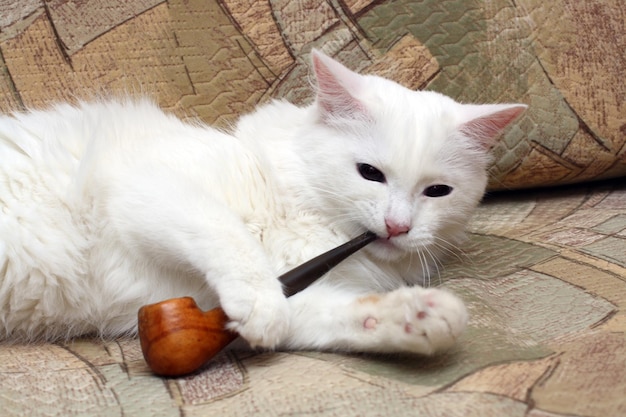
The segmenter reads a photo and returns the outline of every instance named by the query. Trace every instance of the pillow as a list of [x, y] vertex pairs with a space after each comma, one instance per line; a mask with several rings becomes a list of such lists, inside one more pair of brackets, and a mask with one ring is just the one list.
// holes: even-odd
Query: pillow
[[531, 106], [524, 116], [502, 136], [494, 149], [490, 190], [523, 188], [571, 183], [626, 175], [626, 84], [622, 79], [626, 46], [623, 8], [618, 1], [589, 0], [584, 2], [523, 0], [509, 1], [404, 1], [380, 2], [353, 0], [333, 3], [322, 0], [261, 2], [234, 0], [156, 0], [50, 1], [28, 0], [0, 3], [0, 111], [42, 106], [51, 102], [113, 94], [139, 94], [152, 96], [161, 106], [185, 117], [195, 117], [225, 126], [240, 114], [271, 98], [283, 97], [302, 104], [311, 99], [307, 52], [314, 46], [339, 59], [354, 69], [386, 76], [411, 88], [437, 90], [464, 102], [523, 102]]

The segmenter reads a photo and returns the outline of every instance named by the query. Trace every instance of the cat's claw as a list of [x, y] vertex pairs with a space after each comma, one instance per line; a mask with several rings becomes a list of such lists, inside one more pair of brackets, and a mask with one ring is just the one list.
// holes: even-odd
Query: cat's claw
[[387, 346], [383, 350], [417, 353], [422, 354], [432, 354], [443, 351], [453, 346], [466, 327], [468, 319], [467, 311], [462, 301], [457, 297], [446, 291], [438, 289], [424, 289], [420, 287], [405, 287], [377, 297], [365, 297], [360, 304], [364, 308], [362, 326], [364, 331], [380, 342], [380, 346]]

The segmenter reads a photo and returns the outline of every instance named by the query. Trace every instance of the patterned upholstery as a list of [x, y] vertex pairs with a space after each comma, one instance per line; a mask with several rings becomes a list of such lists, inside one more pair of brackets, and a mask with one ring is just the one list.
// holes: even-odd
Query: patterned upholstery
[[[231, 0], [19, 0], [0, 0], [0, 111], [38, 107], [57, 101], [121, 94], [146, 94], [177, 115], [226, 126], [238, 115], [271, 98], [281, 96], [300, 103], [310, 100], [307, 55], [312, 47], [320, 48], [353, 68], [390, 77], [411, 88], [438, 90], [465, 102], [520, 101], [530, 105], [529, 111], [496, 145], [490, 188], [496, 191], [578, 183], [564, 188], [498, 193], [488, 197], [471, 222], [469, 238], [461, 253], [445, 262], [433, 283], [447, 286], [466, 300], [472, 315], [470, 328], [453, 352], [434, 358], [305, 352], [257, 353], [229, 350], [194, 376], [167, 380], [150, 375], [136, 340], [104, 341], [89, 339], [57, 344], [25, 345], [0, 344], [0, 407], [3, 415], [120, 415], [147, 416], [256, 415], [378, 416], [383, 415], [562, 417], [566, 416], [626, 416], [626, 180], [625, 36], [626, 8], [621, 0], [393, 0], [287, 0], [257, 1]], [[607, 178], [614, 180], [588, 184], [583, 182]]]
[[626, 15], [619, 0], [575, 2], [570, 0], [543, 1], [531, 0], [445, 0], [376, 2], [366, 1], [309, 0], [264, 2], [235, 0], [105, 1], [26, 0], [0, 3], [0, 88], [0, 110], [38, 107], [55, 101], [115, 94], [144, 94], [155, 98], [162, 106], [185, 116], [196, 116], [207, 122], [224, 124], [271, 97], [285, 97], [298, 103], [310, 100], [307, 53], [315, 46], [337, 57], [355, 69], [387, 76], [413, 89], [426, 88], [442, 92], [464, 102], [526, 102], [530, 111], [497, 143], [490, 189], [509, 189], [570, 183], [626, 175], [626, 85], [623, 81]]

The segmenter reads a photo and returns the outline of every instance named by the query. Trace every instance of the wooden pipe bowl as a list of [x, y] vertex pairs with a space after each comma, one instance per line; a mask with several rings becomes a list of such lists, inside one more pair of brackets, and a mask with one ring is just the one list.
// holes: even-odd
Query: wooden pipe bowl
[[188, 297], [167, 300], [159, 303], [143, 306], [138, 312], [138, 329], [141, 345], [145, 360], [154, 373], [164, 376], [179, 376], [191, 373], [197, 370], [237, 337], [236, 333], [223, 330], [228, 322], [228, 318], [222, 309], [218, 308], [204, 312], [200, 309], [192, 298]]

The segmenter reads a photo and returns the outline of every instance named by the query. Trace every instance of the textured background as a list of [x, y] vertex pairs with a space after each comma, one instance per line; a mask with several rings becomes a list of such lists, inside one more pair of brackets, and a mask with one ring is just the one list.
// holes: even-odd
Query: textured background
[[[374, 2], [363, 0], [220, 1], [206, 0], [132, 1], [0, 0], [0, 110], [40, 107], [54, 101], [123, 93], [151, 95], [164, 107], [184, 117], [195, 117], [224, 126], [239, 114], [272, 97], [309, 101], [306, 55], [314, 45], [356, 69], [386, 75], [410, 87], [435, 89], [467, 102], [523, 101], [532, 107], [495, 148], [492, 188], [517, 188], [582, 181], [626, 174], [625, 149], [625, 7], [622, 0], [441, 0]], [[255, 353], [232, 351], [221, 355], [194, 376], [163, 380], [148, 371], [136, 340], [103, 341], [86, 339], [64, 344], [0, 345], [0, 414], [10, 416], [96, 415], [107, 416], [354, 416], [601, 417], [626, 415], [626, 180], [618, 178], [613, 181], [542, 191], [520, 191], [488, 197], [471, 222], [469, 239], [462, 252], [443, 265], [437, 279], [465, 299], [472, 314], [469, 330], [454, 350], [437, 358], [355, 355], [309, 352]]]
[[142, 0], [134, 1], [0, 0], [0, 110], [38, 107], [55, 101], [115, 94], [147, 94], [180, 116], [196, 116], [207, 122], [223, 125], [272, 97], [284, 97], [297, 102], [309, 101], [307, 55], [312, 47], [318, 47], [355, 69], [384, 75], [414, 89], [434, 89], [466, 102], [522, 101], [530, 105], [528, 113], [502, 139], [495, 149], [496, 159], [492, 167], [491, 189], [505, 189], [559, 184], [626, 175], [626, 85], [622, 80], [626, 61], [626, 15], [622, 0], [516, 0], [400, 0], [383, 2], [362, 0], [278, 0], [268, 1], [220, 0]]

